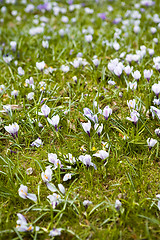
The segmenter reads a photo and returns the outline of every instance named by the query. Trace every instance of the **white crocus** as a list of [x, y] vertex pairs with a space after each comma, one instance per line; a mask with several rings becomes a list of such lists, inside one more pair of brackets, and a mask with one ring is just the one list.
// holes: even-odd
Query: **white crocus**
[[147, 141], [148, 147], [149, 145], [149, 150], [151, 150], [151, 148], [155, 146], [157, 144], [157, 140], [152, 138], [148, 138]]
[[90, 136], [91, 122], [89, 121], [86, 123], [81, 123], [84, 130], [89, 136], [90, 138]]
[[37, 198], [35, 194], [32, 194], [28, 193], [28, 187], [23, 185], [24, 184], [21, 184], [19, 189], [18, 192], [20, 197], [24, 199], [28, 199], [27, 198], [35, 202], [37, 202]]
[[4, 127], [7, 132], [10, 133], [14, 138], [16, 136], [17, 138], [18, 134], [19, 126], [17, 123], [12, 123], [14, 124], [9, 124], [9, 126], [6, 126]]
[[49, 117], [48, 116], [50, 112], [50, 108], [45, 104], [41, 107], [41, 112], [37, 113], [40, 115], [44, 115], [45, 117]]
[[53, 116], [50, 120], [50, 118], [47, 118], [48, 122], [55, 127], [55, 130], [58, 131], [58, 127], [57, 129], [59, 122], [60, 118], [59, 115], [57, 115]]

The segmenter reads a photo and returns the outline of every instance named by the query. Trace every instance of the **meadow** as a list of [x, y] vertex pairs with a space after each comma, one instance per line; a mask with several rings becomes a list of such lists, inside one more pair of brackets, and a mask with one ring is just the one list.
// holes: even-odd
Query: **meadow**
[[44, 239], [75, 240], [129, 240], [147, 240], [160, 239], [160, 155], [159, 151], [160, 135], [160, 28], [160, 0], [127, 0], [54, 0], [0, 0], [0, 162], [0, 239], [25, 240], [29, 239], [38, 240]]

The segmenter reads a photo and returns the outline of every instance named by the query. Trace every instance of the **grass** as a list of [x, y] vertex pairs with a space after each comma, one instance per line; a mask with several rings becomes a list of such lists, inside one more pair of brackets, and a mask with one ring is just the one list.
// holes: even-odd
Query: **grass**
[[[1, 70], [0, 83], [4, 85], [0, 91], [0, 192], [0, 239], [68, 239], [115, 239], [159, 239], [160, 229], [159, 231], [160, 220], [157, 195], [160, 191], [159, 176], [159, 138], [155, 133], [155, 129], [160, 127], [160, 121], [157, 115], [153, 118], [150, 111], [155, 96], [151, 86], [159, 81], [159, 73], [154, 67], [153, 57], [159, 56], [159, 43], [154, 43], [154, 38], [159, 39], [159, 25], [153, 21], [153, 16], [160, 13], [159, 1], [155, 1], [155, 5], [148, 7], [144, 6], [138, 1], [93, 1], [83, 1], [84, 7], [81, 1], [74, 0], [75, 10], [69, 12], [69, 4], [65, 1], [57, 1], [57, 5], [62, 13], [57, 14], [52, 0], [52, 10], [48, 11], [38, 10], [37, 6], [45, 3], [41, 1], [28, 2], [24, 4], [18, 1], [14, 4], [9, 4], [5, 1], [1, 1], [0, 6], [1, 11], [0, 40], [0, 66]], [[108, 63], [116, 58], [127, 67], [126, 54], [140, 54], [141, 45], [154, 50], [154, 55], [150, 56], [147, 49], [143, 57], [138, 62], [132, 61], [133, 71], [139, 70], [141, 74], [137, 89], [133, 91], [129, 88], [129, 83], [134, 81], [132, 74], [128, 76], [123, 72], [120, 77], [108, 70]], [[47, 196], [53, 194], [47, 187], [42, 178], [41, 174], [50, 164], [53, 169], [51, 182], [57, 189], [56, 193], [60, 195], [61, 201], [54, 209]], [[131, 114], [126, 101], [135, 99], [140, 116], [136, 125], [126, 119]], [[50, 108], [49, 118], [59, 114], [58, 131], [50, 124], [45, 116], [38, 115], [44, 103]], [[17, 213], [21, 213], [33, 227], [33, 231], [21, 231], [16, 227]], [[94, 127], [94, 122], [84, 115], [83, 108], [89, 108], [98, 118], [98, 123], [103, 125], [103, 129], [99, 137]], [[37, 195], [37, 202], [21, 198], [18, 193], [21, 184], [28, 186], [28, 192]], [[4, 127], [15, 122], [19, 125], [18, 137], [14, 137], [6, 131]], [[92, 162], [96, 165], [97, 170], [92, 167], [88, 167], [79, 160], [79, 156], [90, 154]], [[78, 53], [82, 53], [87, 65], [75, 68], [72, 64]], [[54, 169], [54, 164], [48, 161], [48, 153], [56, 154], [62, 165]], [[102, 159], [92, 156], [100, 150], [108, 151], [109, 155], [108, 159]], [[29, 32], [30, 28], [44, 26], [44, 32], [31, 36]], [[141, 16], [139, 25], [140, 33], [134, 33], [133, 28], [138, 18], [137, 13], [132, 11], [137, 11]], [[112, 113], [106, 121], [103, 115], [103, 110], [107, 105], [112, 109]], [[153, 75], [148, 83], [143, 74], [145, 69], [153, 70]], [[91, 121], [90, 138], [83, 128], [82, 123]], [[157, 140], [157, 144], [150, 150], [147, 144], [147, 138], [153, 138]], [[50, 230], [61, 228], [61, 235], [53, 237], [49, 236]], [[43, 145], [38, 148], [30, 145], [38, 138], [42, 139]], [[42, 62], [46, 64], [44, 70], [40, 71], [36, 66], [36, 62]], [[65, 161], [68, 153], [75, 157], [75, 163]], [[120, 49], [117, 51], [111, 46], [115, 40], [120, 44]], [[33, 4], [34, 9], [30, 12], [24, 11], [29, 3]], [[65, 188], [65, 196], [57, 187], [60, 182]], [[95, 54], [100, 63], [96, 68], [93, 62], [93, 58]], [[71, 180], [63, 181], [65, 173], [71, 173]], [[89, 42], [85, 41], [85, 35], [93, 35], [93, 40]], [[15, 40], [17, 44], [16, 50], [12, 50], [10, 42]], [[61, 70], [62, 65], [69, 66], [70, 70], [66, 73]], [[48, 39], [49, 48], [42, 47], [42, 41]], [[25, 83], [31, 76], [34, 81], [34, 86]], [[83, 204], [84, 199], [92, 202], [86, 209]], [[97, 14], [106, 12], [106, 19], [102, 20]], [[18, 67], [23, 67], [25, 74], [21, 76], [18, 72]], [[63, 15], [68, 16], [68, 23], [63, 23], [61, 19]], [[114, 25], [113, 20], [122, 16], [122, 21]], [[150, 31], [150, 27], [156, 27], [157, 31], [153, 36]], [[13, 60], [8, 63], [4, 60], [6, 56], [12, 56]], [[118, 199], [121, 203], [121, 207], [116, 210], [115, 203]], [[11, 105], [11, 111], [4, 111], [4, 105]], [[34, 92], [34, 98], [29, 100], [27, 96], [30, 92]], [[12, 90], [17, 90], [18, 94], [15, 98], [11, 94]], [[60, 28], [65, 30], [64, 37], [60, 36]], [[92, 14], [87, 13], [86, 7], [94, 10]], [[33, 173], [27, 175], [27, 168], [32, 168]], [[122, 31], [117, 39], [114, 32]], [[45, 73], [50, 66], [54, 72]], [[115, 85], [109, 85], [108, 80], [115, 81]], [[124, 58], [119, 56], [125, 51]], [[18, 11], [14, 17], [13, 10]], [[108, 146], [104, 146], [103, 142], [107, 142]], [[112, 6], [112, 12], [108, 6]], [[7, 10], [3, 12], [5, 6]], [[106, 39], [109, 43], [105, 44]], [[76, 76], [77, 80], [72, 79]], [[38, 226], [39, 230], [34, 229]], [[21, 17], [20, 21], [17, 16]]]

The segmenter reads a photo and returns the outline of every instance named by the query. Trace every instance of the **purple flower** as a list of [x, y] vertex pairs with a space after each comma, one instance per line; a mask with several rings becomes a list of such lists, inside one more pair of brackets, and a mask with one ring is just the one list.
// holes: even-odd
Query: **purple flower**
[[106, 13], [99, 13], [98, 16], [99, 17], [103, 20], [106, 20]]

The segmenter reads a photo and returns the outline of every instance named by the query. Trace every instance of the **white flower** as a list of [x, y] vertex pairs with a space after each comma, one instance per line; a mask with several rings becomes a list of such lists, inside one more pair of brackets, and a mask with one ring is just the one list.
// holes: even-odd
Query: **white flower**
[[51, 118], [47, 118], [48, 122], [55, 127], [55, 130], [58, 131], [58, 127], [57, 129], [60, 118], [59, 115], [56, 115], [54, 116], [50, 119]]
[[103, 129], [103, 124], [99, 125], [100, 124], [95, 123], [94, 128], [96, 131], [98, 135], [99, 137]]
[[92, 202], [88, 200], [84, 200], [83, 202], [83, 206], [87, 209], [89, 205], [93, 204], [92, 203]]
[[131, 121], [136, 125], [140, 116], [140, 114], [135, 110], [134, 110], [130, 113], [131, 117], [127, 117], [126, 119], [130, 121]]
[[69, 66], [63, 65], [62, 64], [61, 69], [64, 73], [66, 73], [70, 70]]
[[52, 178], [52, 169], [50, 167], [46, 167], [46, 168], [45, 172], [42, 172], [41, 175], [42, 179], [46, 184], [46, 182], [50, 182]]
[[103, 150], [101, 150], [96, 153], [92, 155], [99, 158], [101, 158], [103, 160], [104, 160], [109, 157], [109, 153]]
[[144, 74], [144, 78], [145, 78], [149, 81], [153, 73], [153, 70], [146, 70], [146, 68], [143, 72]]
[[51, 237], [60, 236], [61, 234], [62, 229], [60, 228], [52, 228], [54, 229], [50, 231], [49, 236]]
[[71, 175], [72, 174], [68, 173], [64, 175], [63, 180], [63, 181], [67, 181], [67, 180], [71, 179]]
[[48, 116], [50, 112], [50, 108], [45, 104], [41, 107], [41, 112], [38, 113], [38, 115], [44, 115], [45, 117], [49, 117]]
[[135, 78], [133, 79], [139, 80], [141, 76], [140, 72], [137, 70], [136, 71], [132, 73], [132, 76]]
[[129, 75], [132, 71], [133, 69], [133, 65], [131, 68], [129, 65], [124, 68], [125, 73], [129, 76]]
[[97, 170], [97, 168], [95, 164], [91, 161], [91, 156], [87, 154], [85, 155], [81, 155], [79, 156], [79, 160], [85, 165], [88, 167], [92, 166], [96, 169], [94, 170]]
[[157, 98], [158, 98], [160, 91], [160, 81], [157, 85], [156, 83], [152, 85], [152, 91], [156, 94]]
[[12, 123], [14, 124], [9, 124], [9, 126], [6, 126], [4, 127], [7, 132], [9, 132], [14, 138], [16, 136], [17, 138], [18, 134], [19, 126], [17, 123]]
[[127, 99], [127, 104], [129, 108], [130, 110], [130, 108], [135, 109], [136, 107], [136, 102], [134, 98], [133, 100], [129, 100], [129, 102]]
[[29, 94], [28, 92], [27, 98], [28, 100], [32, 100], [34, 97], [34, 92], [30, 92]]
[[160, 128], [156, 128], [158, 129], [155, 129], [155, 133], [159, 138], [160, 136]]
[[121, 206], [122, 206], [122, 203], [118, 200], [116, 200], [115, 204], [115, 208], [118, 212], [119, 211]]
[[61, 193], [64, 194], [65, 194], [65, 188], [62, 184], [58, 184], [58, 187]]
[[131, 90], [136, 90], [137, 88], [137, 82], [129, 82], [129, 86]]
[[88, 43], [92, 42], [93, 38], [93, 37], [90, 33], [89, 35], [85, 35], [85, 38], [86, 42], [90, 42]]
[[27, 198], [35, 202], [37, 201], [37, 198], [35, 194], [29, 194], [28, 191], [28, 187], [23, 185], [24, 184], [21, 184], [19, 190], [18, 189], [19, 195], [20, 197], [24, 199], [28, 199]]
[[17, 90], [13, 90], [11, 93], [11, 96], [17, 97], [18, 95], [18, 91]]
[[108, 120], [109, 117], [112, 113], [112, 109], [108, 106], [106, 106], [103, 110], [103, 115], [106, 120]]
[[43, 70], [45, 66], [45, 62], [43, 61], [41, 62], [36, 62], [36, 66], [38, 70], [43, 71]]
[[89, 121], [86, 123], [81, 123], [82, 126], [84, 130], [89, 136], [90, 138], [90, 136], [91, 122]]
[[147, 144], [148, 144], [150, 151], [151, 149], [151, 148], [155, 146], [157, 144], [157, 140], [152, 138], [148, 138], [147, 140]]
[[23, 69], [21, 68], [23, 67], [18, 67], [18, 74], [21, 76], [23, 76], [25, 73]]
[[16, 51], [17, 43], [14, 41], [12, 41], [11, 40], [10, 45], [12, 49], [12, 51]]
[[61, 168], [61, 161], [57, 158], [57, 154], [49, 153], [48, 152], [48, 157], [49, 163], [50, 161], [53, 165], [54, 163], [54, 169], [58, 168], [59, 165]]
[[2, 83], [2, 85], [0, 85], [0, 94], [2, 94], [5, 89], [5, 87]]
[[43, 145], [43, 143], [41, 139], [39, 138], [38, 138], [33, 142], [32, 142], [31, 146], [34, 146], [39, 147]]
[[47, 49], [48, 47], [49, 49], [49, 43], [46, 39], [46, 41], [43, 40], [42, 42], [42, 46]]

